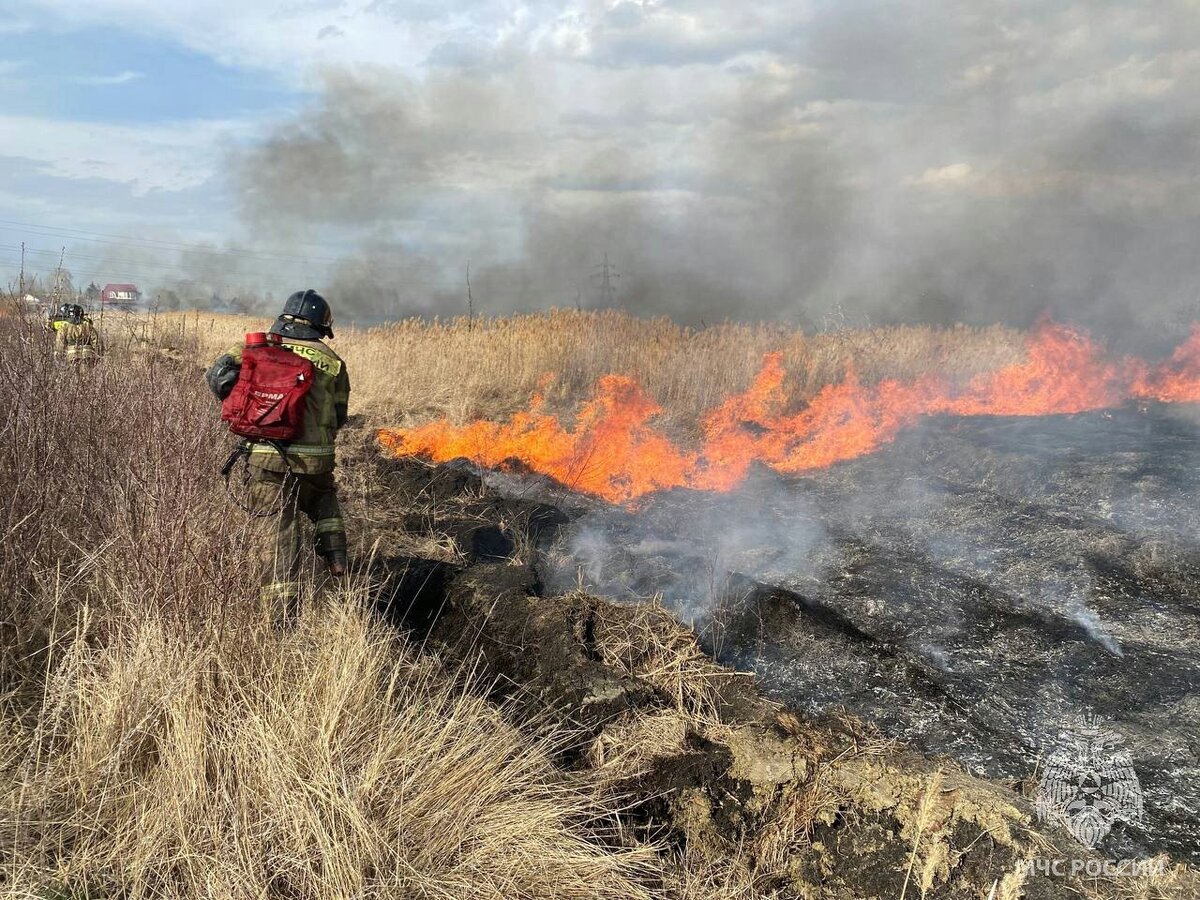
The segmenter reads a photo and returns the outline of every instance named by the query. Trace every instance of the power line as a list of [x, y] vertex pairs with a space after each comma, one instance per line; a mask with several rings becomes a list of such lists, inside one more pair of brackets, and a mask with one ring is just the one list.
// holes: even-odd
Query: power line
[[[89, 230], [0, 219], [0, 230], [11, 231], [30, 229], [41, 236], [56, 237], [67, 236], [79, 241], [117, 247], [146, 247], [151, 249], [193, 253], [223, 258], [232, 256], [274, 262], [297, 262], [307, 264], [336, 264], [345, 262], [347, 257], [305, 256], [236, 249], [222, 249], [206, 245], [127, 236]], [[373, 263], [375, 268], [398, 272], [424, 270], [446, 271], [446, 267], [438, 263], [437, 262]], [[446, 281], [447, 288], [456, 285], [458, 281]], [[80, 255], [72, 252], [72, 257]]]
[[[65, 227], [0, 219], [0, 225], [7, 226], [4, 230], [32, 229], [47, 236], [68, 235], [91, 243], [114, 244], [121, 246], [132, 245], [148, 246], [154, 248], [221, 256], [232, 255], [281, 261], [324, 262], [338, 262], [336, 258], [257, 252], [234, 249], [220, 249], [208, 245], [137, 237]], [[426, 263], [417, 265], [431, 267], [437, 264]]]
[[[147, 269], [195, 277], [195, 268], [181, 262], [164, 262], [73, 252], [68, 255], [71, 260], [78, 259], [102, 263], [106, 270], [115, 266], [128, 266], [143, 270]], [[447, 278], [438, 280], [426, 279], [411, 279], [405, 278], [404, 283], [411, 285], [449, 289], [456, 288], [459, 282]], [[278, 270], [272, 271], [260, 269], [237, 269], [232, 273], [234, 277], [255, 277], [269, 279], [277, 279], [281, 274]], [[51, 256], [59, 256], [59, 250], [30, 247], [28, 251], [30, 255]], [[326, 273], [317, 274], [313, 271], [293, 273], [293, 277], [311, 280], [326, 278]], [[369, 267], [369, 271], [388, 271], [387, 265], [377, 265], [372, 263]], [[16, 250], [15, 245], [9, 246], [0, 245], [0, 249]]]
[[[148, 262], [137, 260], [117, 260], [107, 257], [73, 253], [67, 255], [67, 268], [71, 270], [70, 261], [75, 258], [97, 260], [105, 264], [103, 268], [94, 266], [75, 270], [73, 274], [83, 280], [125, 280], [142, 284], [166, 277], [212, 285], [224, 290], [240, 278], [255, 277], [277, 280], [279, 273], [252, 272], [240, 271], [230, 276], [197, 277], [188, 267], [177, 264]], [[420, 287], [449, 291], [456, 288], [461, 289], [461, 281], [423, 281], [406, 279], [397, 281], [397, 287], [405, 288]], [[499, 297], [525, 297], [529, 293], [521, 285], [511, 285], [506, 288], [502, 286], [489, 287], [490, 294]], [[20, 247], [0, 245], [0, 254], [7, 252], [9, 262], [17, 262]], [[27, 248], [29, 254], [51, 257], [59, 256], [59, 251], [42, 248]], [[131, 266], [114, 272], [113, 266]]]
[[[111, 277], [110, 269], [115, 266], [130, 266], [139, 270], [150, 269], [194, 277], [195, 267], [182, 261], [172, 262], [158, 261], [102, 254], [98, 255], [72, 251], [69, 255], [71, 259], [88, 260], [101, 263], [107, 277]], [[443, 279], [413, 278], [405, 274], [409, 269], [404, 266], [371, 260], [364, 263], [368, 272], [402, 279], [408, 285], [438, 288], [449, 291], [457, 288], [461, 283], [448, 275]], [[488, 287], [508, 285], [510, 290], [524, 290], [527, 279], [522, 273], [513, 273], [508, 277], [492, 274], [487, 277]], [[276, 280], [283, 274], [281, 269], [239, 269], [234, 272], [234, 277], [251, 277]], [[328, 272], [315, 269], [291, 271], [290, 277], [313, 281], [326, 280]], [[30, 247], [29, 253], [35, 255], [58, 255], [58, 250]], [[549, 274], [565, 270], [550, 270]], [[16, 245], [10, 245], [8, 249], [16, 249]], [[137, 250], [127, 246], [126, 250]]]

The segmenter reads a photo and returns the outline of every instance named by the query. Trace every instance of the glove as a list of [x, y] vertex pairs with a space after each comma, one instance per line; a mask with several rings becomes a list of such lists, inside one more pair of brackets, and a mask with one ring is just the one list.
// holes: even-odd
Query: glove
[[222, 401], [229, 396], [237, 382], [241, 366], [231, 355], [225, 354], [218, 358], [206, 374], [206, 380], [210, 389], [217, 398]]

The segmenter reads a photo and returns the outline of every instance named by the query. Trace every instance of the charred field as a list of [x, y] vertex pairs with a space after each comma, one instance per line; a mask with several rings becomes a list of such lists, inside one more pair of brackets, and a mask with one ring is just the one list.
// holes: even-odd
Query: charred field
[[1130, 753], [1146, 800], [1142, 822], [1116, 825], [1099, 849], [1111, 857], [1163, 852], [1196, 863], [1200, 828], [1200, 526], [1196, 407], [1150, 403], [1071, 415], [934, 417], [902, 432], [879, 452], [790, 478], [762, 466], [728, 494], [676, 489], [650, 495], [634, 511], [565, 493], [552, 485], [497, 474], [491, 480], [508, 492], [556, 497], [572, 521], [540, 548], [541, 577], [556, 590], [576, 585], [633, 603], [655, 595], [701, 635], [704, 645], [722, 663], [755, 674], [766, 693], [806, 713], [821, 714], [843, 709], [927, 754], [951, 756], [977, 775], [1006, 780], [1031, 796], [1047, 757], [1073, 719], [1090, 714], [1111, 726]]

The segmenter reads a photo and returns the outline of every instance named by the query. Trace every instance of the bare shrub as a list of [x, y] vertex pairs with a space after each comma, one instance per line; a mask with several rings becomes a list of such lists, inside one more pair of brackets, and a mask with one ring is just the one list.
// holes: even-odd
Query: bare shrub
[[6, 499], [0, 514], [0, 889], [8, 897], [63, 895], [238, 898], [429, 897], [619, 898], [648, 896], [653, 856], [647, 849], [617, 850], [609, 840], [609, 815], [592, 789], [554, 768], [546, 738], [526, 737], [470, 688], [369, 621], [361, 585], [308, 606], [296, 630], [274, 631], [256, 601], [258, 574], [249, 551], [247, 518], [229, 503], [215, 473], [227, 446], [197, 364], [119, 344], [94, 368], [77, 368], [55, 359], [40, 324], [13, 315], [0, 322], [0, 488]]
[[89, 607], [94, 634], [101, 635], [125, 617], [154, 613], [181, 628], [221, 622], [255, 583], [247, 558], [245, 524], [232, 516], [215, 475], [226, 441], [221, 437], [211, 403], [194, 369], [161, 357], [112, 355], [96, 367], [78, 367], [52, 356], [48, 338], [37, 325], [17, 318], [0, 327], [0, 407], [3, 411], [0, 463], [0, 601], [0, 678], [10, 679], [45, 664], [44, 654], [54, 634], [70, 628], [76, 608]]

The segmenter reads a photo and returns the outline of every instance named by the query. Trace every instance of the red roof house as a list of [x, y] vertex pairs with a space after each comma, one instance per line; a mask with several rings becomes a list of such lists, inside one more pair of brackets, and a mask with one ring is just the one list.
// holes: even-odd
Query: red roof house
[[140, 292], [135, 284], [106, 284], [101, 293], [101, 302], [106, 305], [132, 306], [138, 303], [140, 299]]

